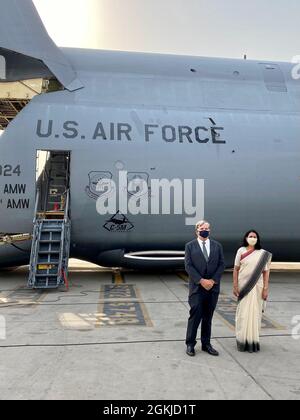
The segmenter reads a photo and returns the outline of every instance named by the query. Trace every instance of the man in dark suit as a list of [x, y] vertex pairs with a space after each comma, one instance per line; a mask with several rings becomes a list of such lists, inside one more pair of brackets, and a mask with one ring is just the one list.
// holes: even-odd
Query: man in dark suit
[[189, 275], [189, 304], [191, 308], [187, 331], [186, 341], [187, 349], [186, 351], [189, 356], [194, 356], [195, 352], [194, 348], [197, 342], [196, 339], [198, 328], [202, 320], [201, 332], [202, 350], [214, 356], [219, 356], [219, 354], [211, 345], [211, 331], [213, 315], [216, 308], [220, 291], [220, 281], [225, 269], [224, 257], [222, 245], [214, 240], [210, 240], [210, 224], [205, 221], [199, 221], [196, 226], [197, 239], [187, 244], [185, 252], [185, 264], [186, 270]]

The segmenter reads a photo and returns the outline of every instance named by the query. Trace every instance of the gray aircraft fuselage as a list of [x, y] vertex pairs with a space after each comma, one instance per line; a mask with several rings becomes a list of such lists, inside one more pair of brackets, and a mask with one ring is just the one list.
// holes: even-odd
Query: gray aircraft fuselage
[[[71, 217], [72, 223], [71, 256], [104, 265], [123, 266], [127, 264], [123, 257], [124, 253], [142, 251], [183, 251], [186, 243], [195, 237], [194, 226], [185, 225], [186, 214], [114, 214], [101, 216], [96, 210], [98, 193], [96, 189], [97, 180], [106, 175], [117, 182], [120, 170], [144, 177], [149, 183], [151, 179], [204, 179], [204, 217], [212, 223], [212, 237], [223, 243], [227, 266], [232, 266], [234, 255], [241, 243], [244, 233], [250, 229], [257, 229], [262, 237], [263, 247], [269, 250], [277, 261], [300, 261], [300, 83], [292, 78], [292, 64], [148, 54], [63, 49], [84, 87], [73, 92], [66, 90], [36, 96], [9, 126], [0, 138], [0, 233], [32, 233], [36, 191], [36, 150], [71, 151]], [[9, 245], [0, 246], [0, 266], [27, 264], [29, 260], [30, 243], [19, 246], [23, 252]]]

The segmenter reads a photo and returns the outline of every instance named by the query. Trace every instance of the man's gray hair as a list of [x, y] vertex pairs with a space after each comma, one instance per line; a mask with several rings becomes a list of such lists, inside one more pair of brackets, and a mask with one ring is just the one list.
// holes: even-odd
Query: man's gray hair
[[210, 227], [211, 225], [208, 221], [204, 220], [202, 220], [198, 222], [197, 223], [195, 227], [196, 230], [200, 227], [204, 225], [205, 224], [209, 224]]

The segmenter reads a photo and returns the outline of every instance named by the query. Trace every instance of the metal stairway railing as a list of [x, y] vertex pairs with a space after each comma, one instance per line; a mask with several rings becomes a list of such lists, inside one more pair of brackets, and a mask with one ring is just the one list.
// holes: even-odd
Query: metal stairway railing
[[44, 289], [57, 288], [62, 285], [66, 284], [66, 280], [68, 271], [68, 266], [70, 246], [71, 226], [69, 215], [69, 208], [70, 196], [68, 189], [64, 213], [56, 214], [54, 219], [51, 212], [39, 213], [37, 212], [39, 200], [39, 191], [38, 193], [35, 214], [31, 254], [28, 287], [38, 289]]

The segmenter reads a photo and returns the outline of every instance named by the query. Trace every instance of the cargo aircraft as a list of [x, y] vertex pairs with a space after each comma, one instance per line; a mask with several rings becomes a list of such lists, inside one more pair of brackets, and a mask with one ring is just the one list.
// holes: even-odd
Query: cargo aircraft
[[232, 266], [235, 253], [245, 232], [254, 228], [261, 233], [264, 247], [271, 251], [277, 261], [300, 261], [300, 83], [294, 64], [274, 62], [60, 48], [51, 40], [31, 0], [0, 0], [1, 14], [0, 37], [0, 129], [4, 130], [0, 138], [0, 267], [7, 267], [30, 264], [29, 286], [39, 288], [57, 287], [65, 281], [69, 256], [104, 266], [138, 268], [175, 268], [183, 266], [185, 243], [194, 238], [196, 220], [204, 218], [212, 223], [212, 235], [224, 245], [227, 266]]

